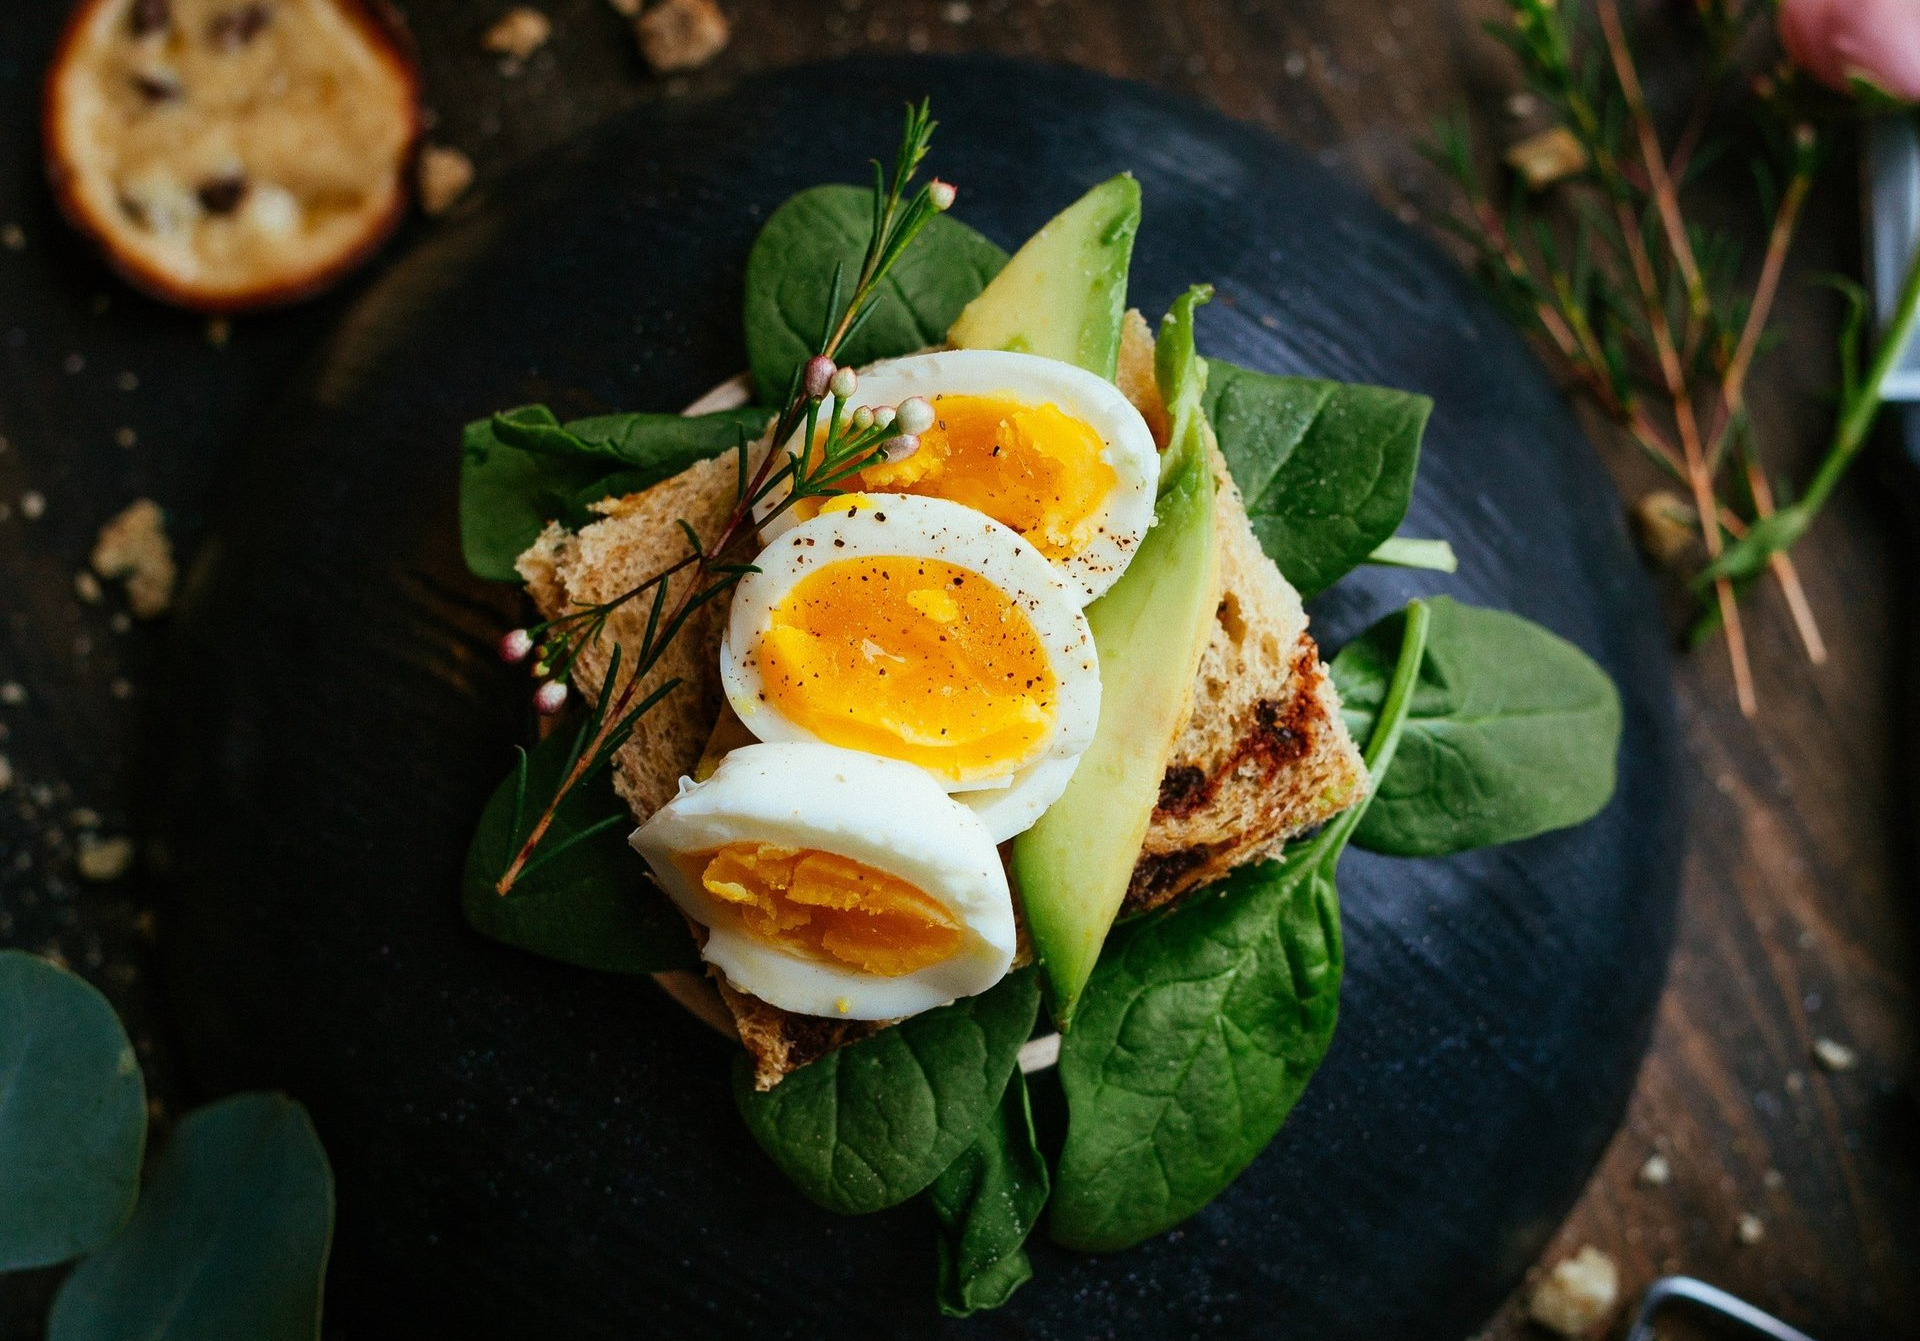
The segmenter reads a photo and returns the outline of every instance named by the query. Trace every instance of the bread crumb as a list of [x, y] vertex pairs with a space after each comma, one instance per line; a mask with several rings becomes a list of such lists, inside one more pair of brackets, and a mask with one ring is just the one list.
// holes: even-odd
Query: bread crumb
[[123, 449], [131, 449], [137, 444], [137, 433], [133, 428], [124, 426], [115, 430], [114, 439], [116, 445]]
[[1769, 1168], [1763, 1174], [1762, 1180], [1763, 1185], [1768, 1191], [1777, 1192], [1784, 1189], [1786, 1181], [1784, 1174], [1780, 1170], [1773, 1168]]
[[28, 695], [24, 687], [17, 682], [10, 681], [0, 685], [0, 705], [13, 706], [21, 706], [27, 701]]
[[0, 242], [8, 250], [17, 252], [23, 250], [26, 244], [25, 234], [17, 223], [9, 223], [0, 228]]
[[1664, 1154], [1654, 1153], [1648, 1157], [1638, 1173], [1638, 1182], [1644, 1186], [1653, 1187], [1662, 1187], [1670, 1183], [1672, 1178], [1671, 1163]]
[[91, 565], [97, 576], [111, 580], [125, 579], [131, 612], [143, 619], [157, 617], [169, 608], [176, 576], [176, 567], [161, 508], [151, 500], [143, 498], [135, 501], [100, 529], [91, 558]]
[[1812, 1049], [1813, 1057], [1822, 1068], [1830, 1072], [1842, 1072], [1851, 1070], [1858, 1064], [1858, 1056], [1854, 1049], [1829, 1037], [1820, 1037], [1813, 1042]]
[[39, 520], [46, 512], [46, 501], [44, 495], [37, 491], [30, 490], [21, 495], [18, 505], [22, 517], [29, 521]]
[[1538, 110], [1538, 100], [1535, 95], [1527, 92], [1516, 92], [1508, 97], [1505, 104], [1508, 114], [1516, 119], [1524, 119], [1533, 115]]
[[662, 73], [695, 69], [708, 63], [724, 49], [731, 38], [728, 21], [713, 0], [662, 0], [636, 18], [634, 27], [643, 57], [652, 69]]
[[1530, 1319], [1565, 1337], [1578, 1337], [1590, 1331], [1611, 1313], [1618, 1301], [1618, 1270], [1612, 1258], [1592, 1245], [1586, 1245], [1573, 1257], [1559, 1262], [1530, 1295], [1527, 1307]]
[[207, 322], [205, 330], [207, 341], [216, 348], [224, 348], [229, 342], [231, 335], [231, 324], [227, 318], [213, 318]]
[[102, 838], [92, 835], [81, 835], [75, 857], [78, 872], [83, 879], [95, 883], [111, 882], [124, 876], [132, 866], [135, 850], [132, 841], [125, 837]]
[[11, 788], [14, 778], [13, 770], [9, 759], [4, 755], [0, 755], [0, 792], [4, 792]]
[[116, 377], [116, 385], [119, 390], [129, 393], [138, 389], [140, 382], [137, 374], [131, 371], [122, 371]]
[[483, 38], [483, 46], [489, 51], [522, 62], [550, 40], [552, 23], [543, 12], [530, 6], [518, 6], [510, 10], [487, 31]]
[[971, 5], [964, 0], [952, 0], [944, 5], [941, 12], [943, 20], [951, 26], [963, 26], [969, 23], [973, 17]]
[[110, 683], [109, 690], [111, 696], [117, 700], [125, 701], [132, 697], [133, 689], [131, 682], [124, 678], [116, 678]]
[[421, 208], [428, 216], [438, 216], [452, 206], [469, 188], [476, 173], [469, 157], [457, 148], [429, 144], [421, 151], [417, 167], [417, 188]]
[[1742, 1246], [1755, 1246], [1765, 1239], [1765, 1227], [1763, 1222], [1757, 1215], [1750, 1213], [1742, 1213], [1736, 1224], [1736, 1240]]
[[1589, 156], [1580, 142], [1565, 126], [1557, 126], [1512, 145], [1505, 155], [1505, 162], [1521, 176], [1530, 190], [1539, 191], [1586, 168]]
[[1634, 503], [1631, 512], [1634, 532], [1644, 553], [1660, 567], [1671, 568], [1691, 552], [1698, 534], [1698, 512], [1673, 491], [1657, 490], [1644, 495]]
[[629, 19], [637, 17], [642, 7], [642, 0], [608, 0], [609, 6], [617, 13]]

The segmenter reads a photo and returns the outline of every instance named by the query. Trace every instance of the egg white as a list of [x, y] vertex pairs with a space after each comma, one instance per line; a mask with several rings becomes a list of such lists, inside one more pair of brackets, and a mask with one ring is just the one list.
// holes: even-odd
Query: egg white
[[[1006, 975], [1016, 949], [1015, 921], [1007, 878], [986, 825], [913, 765], [821, 744], [782, 743], [745, 746], [730, 753], [703, 784], [683, 779], [681, 794], [634, 831], [629, 842], [644, 856], [664, 890], [685, 915], [709, 929], [703, 955], [734, 987], [782, 1009], [808, 1015], [865, 1020], [899, 1019], [984, 991]], [[961, 949], [948, 960], [890, 979], [808, 957], [747, 933], [732, 910], [690, 877], [677, 860], [737, 842], [757, 842], [836, 853], [908, 881], [950, 911], [966, 928]]]
[[[895, 406], [914, 395], [931, 400], [942, 394], [992, 396], [1032, 405], [1051, 403], [1090, 426], [1104, 443], [1102, 458], [1116, 473], [1115, 487], [1087, 523], [1092, 533], [1080, 551], [1057, 561], [1082, 606], [1108, 590], [1124, 571], [1152, 522], [1160, 460], [1150, 429], [1139, 412], [1114, 384], [1077, 366], [1037, 355], [989, 350], [945, 350], [882, 361], [859, 372], [857, 388], [849, 402], [855, 407]], [[766, 519], [786, 494], [776, 490], [756, 506], [756, 519], [764, 522], [764, 535], [772, 537], [796, 524], [790, 512]], [[802, 447], [804, 427], [786, 445], [795, 453]], [[823, 406], [823, 417], [836, 411], [831, 395]]]
[[[736, 589], [720, 653], [722, 686], [739, 719], [762, 741], [817, 741], [817, 735], [787, 718], [772, 700], [761, 698], [765, 680], [753, 649], [772, 612], [798, 582], [828, 563], [868, 556], [901, 556], [942, 560], [978, 575], [1013, 601], [1029, 618], [1058, 685], [1053, 730], [1032, 755], [995, 775], [962, 781], [935, 778], [936, 783], [951, 792], [993, 791], [1001, 803], [993, 809], [995, 838], [1000, 841], [1029, 826], [1066, 785], [1058, 767], [1044, 771], [1038, 765], [1077, 759], [1091, 741], [1099, 716], [1100, 688], [1098, 657], [1089, 626], [1069, 587], [1039, 550], [1010, 529], [972, 509], [942, 499], [905, 495], [848, 495], [832, 501], [818, 516], [792, 527], [768, 545]], [[1032, 815], [1014, 829], [1006, 826], [1030, 811]], [[1036, 810], [1031, 802], [1051, 790]]]

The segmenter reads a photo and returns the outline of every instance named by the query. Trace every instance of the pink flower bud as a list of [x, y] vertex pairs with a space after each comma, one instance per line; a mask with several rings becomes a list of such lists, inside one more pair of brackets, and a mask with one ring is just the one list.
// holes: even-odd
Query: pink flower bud
[[529, 631], [523, 628], [517, 628], [504, 635], [499, 641], [498, 652], [501, 660], [507, 664], [517, 664], [525, 660], [533, 651], [534, 641]]
[[890, 464], [909, 458], [919, 450], [921, 443], [917, 436], [910, 434], [899, 434], [883, 440], [878, 449], [882, 459]]
[[953, 185], [937, 178], [930, 181], [928, 188], [930, 202], [937, 211], [944, 212], [950, 209], [955, 202], [957, 191]]
[[843, 401], [851, 397], [857, 389], [857, 376], [854, 369], [844, 366], [835, 370], [828, 383], [829, 389], [836, 398]]
[[903, 401], [897, 408], [896, 424], [903, 434], [917, 436], [932, 428], [936, 419], [935, 413], [929, 402], [921, 397], [915, 396]]
[[1856, 81], [1866, 83], [1901, 101], [1920, 101], [1920, 5], [1913, 0], [1780, 0], [1778, 19], [1781, 42], [1791, 60], [1814, 78], [1840, 91], [1850, 91]]
[[549, 716], [559, 712], [566, 702], [568, 692], [566, 684], [560, 681], [549, 681], [539, 686], [533, 698], [535, 710], [542, 715]]
[[804, 394], [810, 399], [819, 400], [827, 394], [831, 380], [837, 371], [833, 360], [823, 355], [816, 355], [808, 360], [804, 368], [802, 381]]

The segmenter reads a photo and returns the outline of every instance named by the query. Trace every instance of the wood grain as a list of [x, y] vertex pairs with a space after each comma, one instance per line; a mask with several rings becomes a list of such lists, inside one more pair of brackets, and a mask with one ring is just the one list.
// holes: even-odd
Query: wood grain
[[[1683, 720], [1695, 771], [1693, 827], [1680, 941], [1656, 1037], [1625, 1126], [1546, 1260], [1593, 1242], [1619, 1260], [1627, 1297], [1664, 1271], [1696, 1273], [1777, 1311], [1822, 1340], [1920, 1335], [1920, 1174], [1914, 1089], [1912, 713], [1897, 695], [1914, 681], [1903, 660], [1914, 615], [1914, 512], [1900, 510], [1910, 477], [1885, 459], [1861, 466], [1798, 554], [1803, 576], [1833, 653], [1825, 668], [1809, 666], [1772, 591], [1754, 598], [1750, 626], [1764, 720], [1750, 725], [1734, 709], [1724, 656], [1712, 647], [1680, 663]], [[439, 140], [469, 152], [485, 181], [619, 107], [728, 88], [764, 69], [844, 51], [988, 50], [1078, 63], [1184, 92], [1311, 148], [1413, 221], [1444, 204], [1445, 190], [1416, 147], [1437, 117], [1463, 107], [1492, 144], [1532, 128], [1508, 113], [1514, 72], [1478, 23], [1501, 12], [1496, 0], [1111, 3], [1107, 0], [723, 0], [735, 26], [732, 46], [708, 69], [664, 80], [644, 73], [621, 19], [600, 0], [554, 2], [555, 39], [514, 75], [500, 73], [478, 39], [503, 5], [413, 0]], [[0, 679], [25, 685], [29, 704], [0, 708], [0, 753], [12, 756], [17, 781], [0, 796], [0, 943], [62, 952], [128, 1010], [162, 1098], [172, 1084], [144, 973], [151, 912], [138, 881], [84, 892], [72, 876], [73, 807], [97, 810], [109, 829], [141, 826], [140, 705], [156, 635], [115, 632], [107, 608], [43, 599], [83, 563], [93, 528], [139, 492], [166, 504], [184, 550], [225, 457], [202, 446], [234, 431], [163, 395], [128, 396], [131, 450], [59, 440], [62, 398], [105, 395], [113, 371], [62, 371], [114, 311], [132, 310], [153, 341], [200, 340], [199, 326], [128, 299], [60, 234], [37, 182], [30, 96], [62, 6], [38, 0], [0, 35], [0, 221], [26, 224], [27, 251], [0, 264], [52, 264], [68, 275], [69, 311], [0, 315], [22, 338], [0, 350], [0, 387], [36, 387], [33, 406], [0, 391], [0, 502]], [[1752, 392], [1760, 438], [1777, 477], [1800, 480], [1822, 443], [1837, 309], [1803, 277], [1824, 269], [1858, 273], [1857, 218], [1849, 162], [1839, 163], [1816, 190], [1781, 311], [1786, 342], [1763, 361]], [[209, 377], [223, 356], [271, 369], [325, 318], [326, 309], [239, 327], [233, 352], [206, 351]], [[0, 1336], [33, 1336], [45, 1281], [0, 1290]], [[1639, 461], [1598, 423], [1594, 435], [1630, 497], [1653, 484]], [[1759, 223], [1710, 193], [1703, 205], [1758, 248]], [[1857, 1066], [1829, 1072], [1811, 1056], [1819, 1038], [1853, 1048]], [[1517, 1301], [1490, 1325], [1490, 1337], [1528, 1335]], [[1671, 1182], [1647, 1187], [1637, 1174], [1656, 1150], [1671, 1162]], [[46, 521], [24, 523], [17, 500], [31, 490], [49, 499]], [[1741, 1244], [1735, 1224], [1750, 1213], [1764, 1226], [1759, 1243]]]

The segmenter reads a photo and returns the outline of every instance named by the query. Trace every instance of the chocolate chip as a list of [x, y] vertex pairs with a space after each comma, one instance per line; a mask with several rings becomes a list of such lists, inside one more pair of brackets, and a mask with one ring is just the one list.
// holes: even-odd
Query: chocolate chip
[[147, 103], [164, 103], [178, 100], [183, 95], [179, 83], [170, 75], [136, 72], [129, 77], [134, 88]]
[[198, 185], [196, 193], [202, 207], [209, 215], [225, 215], [234, 212], [245, 195], [249, 185], [245, 176], [236, 174], [210, 178]]
[[167, 29], [172, 23], [171, 0], [134, 0], [131, 10], [130, 19], [132, 35], [138, 38]]
[[208, 41], [219, 50], [230, 51], [243, 47], [252, 41], [271, 21], [271, 12], [267, 5], [260, 3], [250, 3], [239, 8], [225, 11], [210, 21], [207, 30]]

